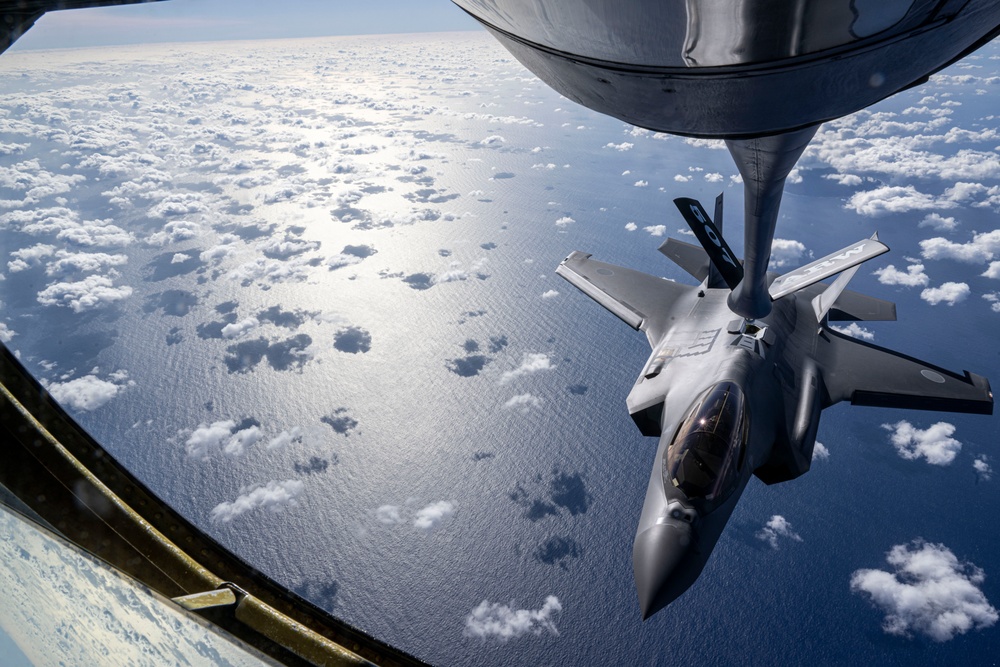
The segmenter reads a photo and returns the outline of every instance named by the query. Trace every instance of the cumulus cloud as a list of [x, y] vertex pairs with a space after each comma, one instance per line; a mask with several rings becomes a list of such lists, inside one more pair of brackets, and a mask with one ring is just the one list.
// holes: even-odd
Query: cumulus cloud
[[45, 305], [70, 307], [74, 312], [78, 313], [108, 306], [125, 299], [131, 295], [133, 291], [129, 286], [114, 287], [111, 279], [103, 276], [91, 275], [80, 281], [72, 282], [60, 282], [51, 284], [37, 294], [37, 301]]
[[635, 222], [630, 222], [626, 223], [625, 228], [628, 231], [634, 231], [638, 228]]
[[954, 217], [944, 217], [937, 213], [930, 213], [924, 217], [918, 225], [920, 227], [928, 227], [940, 231], [954, 231], [958, 224]]
[[891, 264], [883, 268], [878, 269], [874, 273], [878, 278], [880, 283], [888, 285], [898, 285], [910, 287], [921, 286], [926, 286], [929, 282], [929, 278], [924, 272], [924, 264], [912, 264], [906, 267], [906, 271], [901, 271]]
[[484, 600], [466, 617], [464, 633], [465, 637], [494, 638], [505, 641], [527, 634], [540, 635], [545, 632], [555, 635], [559, 634], [553, 618], [562, 611], [562, 606], [556, 596], [550, 595], [545, 600], [541, 608], [536, 610], [526, 609], [515, 609], [513, 601], [510, 606]]
[[49, 263], [46, 267], [46, 274], [51, 277], [59, 276], [75, 272], [86, 272], [101, 271], [114, 266], [120, 266], [127, 263], [128, 257], [123, 254], [91, 253], [74, 253], [61, 250], [55, 253], [56, 260]]
[[989, 232], [975, 234], [972, 241], [965, 243], [956, 243], [942, 237], [927, 239], [920, 242], [922, 256], [926, 259], [950, 259], [970, 263], [980, 263], [989, 261], [1000, 255], [1000, 230], [994, 230]]
[[427, 532], [433, 530], [441, 525], [450, 517], [454, 514], [455, 510], [453, 503], [446, 501], [437, 501], [426, 506], [417, 511], [413, 524], [414, 528]]
[[559, 228], [564, 228], [570, 224], [574, 223], [575, 221], [574, 219], [568, 216], [563, 216], [555, 221], [556, 226], [561, 227]]
[[521, 365], [517, 368], [510, 371], [504, 372], [501, 378], [501, 383], [505, 383], [522, 376], [554, 368], [554, 366], [548, 356], [543, 353], [529, 353], [524, 355]]
[[991, 310], [994, 312], [1000, 313], [1000, 293], [992, 292], [994, 293], [987, 293], [982, 295], [982, 298], [991, 304]]
[[89, 374], [84, 376], [63, 382], [48, 383], [46, 388], [55, 400], [68, 409], [79, 411], [90, 411], [98, 409], [109, 402], [123, 389], [122, 385], [114, 382], [100, 379], [94, 374]]
[[552, 289], [543, 292], [540, 298], [547, 299], [551, 299], [559, 295], [559, 291]]
[[768, 521], [762, 529], [755, 534], [756, 538], [768, 543], [774, 549], [779, 549], [779, 539], [783, 538], [801, 542], [802, 538], [792, 530], [791, 524], [781, 515], [773, 515]]
[[945, 303], [950, 306], [965, 300], [970, 295], [970, 288], [966, 283], [946, 282], [939, 287], [935, 287], [924, 289], [921, 293], [921, 298], [932, 305], [937, 305], [940, 303]]
[[986, 455], [982, 455], [973, 460], [973, 467], [981, 481], [991, 481], [993, 470], [988, 462], [988, 458]]
[[884, 186], [868, 191], [857, 192], [845, 203], [845, 208], [853, 209], [860, 215], [878, 217], [895, 213], [903, 213], [915, 210], [925, 210], [953, 208], [957, 206], [955, 202], [945, 199], [938, 199], [916, 190], [913, 185], [905, 186]]
[[259, 323], [256, 318], [251, 317], [239, 321], [227, 324], [221, 328], [221, 334], [223, 338], [230, 339], [239, 337], [247, 333], [257, 327]]
[[302, 282], [308, 278], [308, 273], [313, 264], [308, 258], [297, 256], [286, 260], [280, 260], [261, 258], [240, 265], [227, 274], [227, 278], [240, 281], [243, 286], [247, 286], [256, 281], [266, 281], [274, 283], [286, 281]]
[[801, 242], [793, 240], [776, 238], [772, 241], [770, 260], [770, 265], [775, 268], [780, 268], [798, 259], [806, 252], [806, 248]]
[[917, 428], [904, 419], [894, 424], [883, 424], [882, 428], [890, 432], [890, 440], [901, 457], [908, 460], [913, 460], [923, 457], [929, 464], [942, 466], [950, 464], [962, 448], [962, 443], [951, 437], [956, 429], [954, 425], [946, 422], [938, 422], [923, 430]]
[[644, 227], [644, 231], [648, 232], [651, 236], [658, 237], [665, 235], [666, 231], [666, 226], [661, 224], [662, 225], [646, 226]]
[[55, 246], [39, 243], [31, 246], [15, 250], [10, 253], [12, 260], [8, 262], [8, 270], [12, 273], [16, 273], [41, 264], [43, 259], [52, 256], [55, 252]]
[[400, 511], [401, 507], [394, 505], [383, 505], [376, 509], [376, 519], [380, 522], [386, 524], [397, 524], [403, 522]]
[[9, 328], [9, 326], [5, 322], [0, 322], [0, 342], [5, 343], [9, 343], [16, 334], [16, 332]]
[[504, 403], [503, 407], [506, 409], [516, 409], [524, 413], [528, 412], [533, 408], [539, 408], [542, 404], [542, 400], [530, 393], [525, 393], [514, 396]]
[[240, 456], [245, 452], [246, 448], [261, 440], [264, 436], [258, 425], [249, 420], [239, 425], [233, 420], [224, 420], [208, 424], [202, 423], [188, 436], [185, 442], [185, 447], [188, 458], [206, 460], [216, 453], [220, 451], [230, 456]]
[[605, 144], [605, 148], [610, 148], [622, 152], [627, 151], [633, 148], [634, 144], [627, 142], [623, 142], [619, 144], [609, 143]]
[[918, 539], [910, 544], [895, 545], [886, 555], [887, 563], [895, 569], [894, 573], [876, 569], [859, 569], [852, 574], [850, 584], [851, 592], [868, 594], [873, 605], [886, 614], [881, 626], [886, 633], [906, 637], [919, 633], [941, 643], [973, 629], [983, 629], [993, 626], [998, 621], [998, 612], [989, 602], [979, 587], [985, 579], [984, 571], [970, 562], [960, 562], [951, 550], [942, 544], [928, 543]]
[[818, 441], [815, 441], [812, 457], [812, 461], [824, 460], [829, 460], [830, 456], [829, 449], [825, 445]]
[[268, 450], [282, 449], [292, 444], [299, 443], [303, 441], [303, 429], [297, 426], [283, 431], [269, 441], [266, 446]]
[[831, 328], [836, 331], [855, 338], [868, 341], [872, 341], [876, 338], [874, 332], [861, 326], [856, 322], [851, 322], [850, 324], [845, 326], [831, 325]]
[[640, 188], [649, 186], [648, 185], [648, 181], [644, 180], [639, 180], [634, 183], [635, 188], [636, 187], [640, 187]]
[[153, 233], [147, 237], [146, 242], [150, 245], [160, 246], [196, 238], [201, 232], [201, 226], [196, 223], [188, 221], [175, 221], [165, 224], [161, 231]]
[[297, 499], [304, 490], [304, 484], [299, 480], [292, 479], [281, 481], [270, 481], [265, 485], [256, 487], [239, 495], [236, 499], [230, 502], [222, 502], [211, 510], [210, 516], [212, 523], [227, 523], [240, 516], [254, 510], [263, 508], [269, 511], [276, 512], [297, 504]]

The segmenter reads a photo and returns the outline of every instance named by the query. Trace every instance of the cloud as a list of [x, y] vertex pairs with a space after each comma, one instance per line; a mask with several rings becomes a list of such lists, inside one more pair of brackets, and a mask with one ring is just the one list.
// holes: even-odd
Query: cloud
[[455, 513], [455, 508], [452, 502], [445, 501], [437, 501], [426, 506], [417, 511], [413, 524], [414, 528], [427, 532], [431, 531], [438, 527]]
[[806, 251], [806, 247], [801, 242], [787, 239], [776, 238], [772, 241], [770, 260], [770, 265], [775, 268], [783, 267], [790, 262], [799, 259]]
[[188, 221], [174, 221], [165, 224], [161, 231], [154, 233], [147, 237], [146, 242], [150, 245], [163, 246], [169, 244], [196, 238], [201, 234], [201, 226], [196, 223]]
[[132, 294], [133, 290], [130, 286], [113, 287], [112, 280], [103, 276], [91, 275], [80, 281], [72, 282], [60, 282], [51, 284], [37, 294], [37, 301], [45, 305], [70, 307], [74, 312], [78, 313], [111, 305], [128, 297]]
[[634, 187], [638, 187], [643, 188], [648, 186], [648, 181], [644, 180], [639, 180], [634, 183]]
[[247, 333], [257, 327], [260, 324], [256, 318], [252, 317], [240, 321], [227, 324], [221, 328], [221, 333], [222, 337], [228, 339], [237, 338]]
[[329, 258], [326, 263], [330, 270], [334, 270], [359, 263], [364, 259], [377, 253], [374, 247], [369, 245], [348, 245], [339, 253]]
[[18, 249], [11, 252], [10, 255], [13, 259], [8, 262], [8, 269], [12, 274], [41, 264], [42, 260], [53, 255], [56, 250], [54, 246], [40, 243], [32, 246]]
[[707, 182], [714, 183], [723, 182], [724, 178], [722, 174], [717, 172], [711, 173], [705, 173], [704, 178]]
[[201, 423], [185, 440], [185, 448], [188, 458], [202, 460], [207, 460], [213, 455], [220, 451], [229, 456], [241, 456], [248, 447], [263, 439], [263, 434], [255, 420], [249, 419], [239, 424], [232, 420], [217, 421], [210, 424]]
[[285, 281], [301, 282], [307, 280], [309, 268], [316, 262], [302, 256], [297, 256], [286, 260], [280, 260], [261, 258], [243, 264], [232, 270], [227, 275], [230, 279], [239, 281], [244, 286], [248, 286], [255, 281], [268, 281], [274, 283]]
[[0, 342], [5, 343], [9, 343], [12, 339], [17, 333], [11, 329], [9, 327], [6, 323], [0, 321]]
[[379, 522], [390, 525], [394, 524], [398, 524], [403, 522], [400, 512], [401, 507], [393, 505], [383, 505], [376, 509], [376, 518]]
[[958, 224], [954, 217], [944, 217], [937, 213], [930, 213], [924, 217], [922, 221], [918, 225], [918, 227], [928, 227], [940, 231], [954, 231]]
[[938, 287], [928, 288], [921, 291], [921, 298], [933, 306], [943, 302], [950, 306], [965, 300], [970, 295], [970, 287], [965, 283], [947, 282]]
[[860, 176], [853, 174], [830, 174], [823, 176], [823, 178], [834, 181], [845, 186], [858, 186], [863, 182]]
[[878, 217], [895, 213], [903, 213], [914, 210], [946, 209], [957, 207], [956, 203], [946, 199], [938, 199], [916, 190], [913, 185], [906, 186], [883, 186], [874, 190], [857, 192], [845, 203], [845, 208], [852, 209], [860, 215]]
[[982, 295], [982, 298], [991, 304], [991, 310], [994, 312], [1000, 313], [1000, 293], [992, 292], [994, 293], [987, 293]]
[[690, 178], [692, 177], [684, 175], [680, 174], [678, 174], [674, 176], [674, 181], [684, 183], [688, 182], [692, 179]]
[[950, 464], [962, 447], [962, 443], [951, 437], [956, 429], [954, 425], [946, 422], [937, 422], [925, 430], [917, 429], [906, 420], [891, 424], [883, 424], [882, 428], [891, 432], [890, 440], [901, 457], [908, 460], [913, 460], [923, 457], [929, 464], [942, 466]]
[[756, 538], [766, 542], [774, 549], [779, 549], [779, 538], [785, 538], [801, 542], [802, 538], [792, 530], [791, 524], [781, 515], [773, 515], [761, 530], [754, 534]]
[[929, 278], [924, 272], [924, 264], [914, 264], [907, 266], [905, 273], [897, 269], [891, 264], [883, 268], [877, 270], [872, 274], [877, 275], [880, 283], [888, 285], [898, 285], [910, 287], [921, 286], [926, 286], [929, 282]]
[[108, 267], [119, 266], [126, 264], [128, 260], [127, 256], [123, 254], [91, 253], [73, 253], [60, 250], [55, 253], [57, 259], [46, 266], [46, 274], [51, 277], [59, 276], [75, 272], [91, 272], [104, 270]]
[[231, 502], [222, 502], [211, 510], [210, 515], [212, 523], [228, 523], [239, 516], [260, 508], [273, 512], [282, 511], [285, 507], [297, 505], [297, 499], [304, 490], [304, 483], [299, 480], [291, 479], [282, 481], [270, 481], [265, 485], [256, 487], [240, 495]]
[[868, 341], [872, 341], [876, 338], [874, 332], [861, 326], [856, 322], [852, 322], [848, 325], [844, 326], [831, 325], [831, 329], [852, 337]]
[[648, 226], [644, 227], [644, 231], [648, 232], [651, 236], [656, 237], [660, 237], [666, 235], [666, 226], [661, 224], [661, 225]]
[[634, 231], [638, 228], [635, 222], [630, 222], [626, 223], [625, 228], [628, 231]]
[[988, 462], [988, 458], [986, 455], [982, 455], [973, 460], [973, 467], [981, 481], [991, 481], [993, 471]]
[[282, 449], [292, 444], [301, 443], [303, 439], [303, 431], [301, 427], [296, 426], [288, 430], [284, 430], [278, 435], [271, 439], [266, 446], [268, 450]]
[[122, 385], [100, 379], [93, 373], [64, 382], [56, 382], [47, 384], [46, 388], [55, 400], [68, 409], [80, 411], [91, 411], [100, 408], [120, 393]]
[[603, 147], [613, 149], [622, 152], [627, 151], [633, 148], [634, 144], [627, 142], [623, 142], [619, 144], [615, 144], [609, 142]]
[[545, 299], [551, 299], [559, 295], [559, 291], [552, 289], [543, 292], [540, 298]]
[[548, 356], [543, 353], [529, 353], [524, 355], [521, 365], [517, 368], [511, 371], [504, 372], [501, 378], [501, 383], [505, 383], [522, 376], [554, 368]]
[[1000, 255], [1000, 230], [994, 230], [989, 232], [975, 234], [972, 241], [962, 244], [953, 242], [942, 237], [937, 237], [920, 241], [921, 253], [925, 259], [950, 259], [970, 263], [979, 263], [989, 261]]
[[995, 279], [1000, 279], [1000, 261], [992, 261], [986, 271], [981, 274], [980, 276]]
[[886, 633], [906, 637], [918, 633], [938, 642], [947, 641], [972, 629], [983, 629], [993, 626], [998, 621], [998, 613], [979, 588], [985, 578], [983, 570], [968, 562], [960, 562], [950, 549], [941, 544], [928, 543], [918, 539], [910, 544], [894, 545], [885, 558], [896, 572], [873, 569], [858, 569], [851, 575], [850, 590], [855, 593], [866, 593], [874, 605], [886, 614], [881, 626]]
[[574, 223], [575, 221], [574, 219], [568, 216], [563, 216], [555, 221], [555, 225], [561, 228], [564, 228], [570, 224]]
[[523, 413], [527, 413], [533, 408], [539, 408], [542, 404], [542, 400], [530, 393], [515, 395], [503, 404], [504, 409], [517, 409]]
[[494, 637], [504, 641], [519, 637], [528, 633], [539, 635], [545, 632], [555, 635], [559, 634], [553, 617], [562, 611], [562, 606], [556, 596], [548, 595], [541, 608], [536, 610], [524, 609], [513, 609], [514, 603], [509, 606], [483, 600], [466, 618], [463, 634], [467, 637], [478, 637], [482, 639]]
[[816, 461], [820, 460], [824, 461], [829, 460], [830, 456], [829, 449], [819, 441], [815, 441], [812, 457], [812, 461]]

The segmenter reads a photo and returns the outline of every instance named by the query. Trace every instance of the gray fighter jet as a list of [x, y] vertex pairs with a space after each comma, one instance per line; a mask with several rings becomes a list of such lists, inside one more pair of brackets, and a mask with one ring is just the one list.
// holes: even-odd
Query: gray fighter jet
[[[784, 275], [769, 273], [768, 297], [773, 304], [767, 317], [751, 320], [735, 316], [726, 301], [731, 289], [742, 281], [744, 269], [720, 233], [723, 197], [718, 197], [714, 222], [695, 199], [674, 200], [703, 247], [669, 239], [658, 249], [702, 283], [696, 288], [594, 260], [588, 254], [573, 252], [557, 267], [558, 274], [635, 329], [645, 332], [652, 351], [627, 399], [628, 410], [642, 433], [660, 439], [633, 548], [634, 576], [644, 620], [685, 592], [700, 574], [751, 475], [770, 485], [795, 478], [809, 471], [821, 410], [844, 400], [859, 405], [992, 414], [993, 398], [987, 379], [968, 372], [959, 374], [835, 332], [827, 324], [832, 320], [895, 320], [895, 304], [844, 289], [862, 262], [889, 250], [873, 236]], [[819, 282], [838, 274], [832, 285]]]
[[[628, 398], [628, 407], [641, 432], [661, 439], [634, 545], [633, 566], [644, 619], [683, 593], [699, 575], [751, 474], [770, 484], [795, 478], [809, 469], [821, 409], [847, 399], [853, 404], [992, 414], [992, 396], [987, 379], [966, 372], [963, 376], [839, 334], [828, 327], [829, 320], [893, 320], [895, 305], [844, 289], [860, 263], [888, 249], [873, 237], [781, 277], [766, 272], [785, 180], [822, 122], [847, 115], [924, 81], [1000, 34], [1000, 3], [990, 0], [614, 0], [452, 0], [481, 23], [527, 68], [564, 96], [590, 108], [647, 129], [692, 137], [724, 139], [744, 181], [744, 260], [739, 261], [721, 236], [721, 198], [713, 220], [697, 201], [682, 198], [675, 202], [701, 243], [701, 248], [670, 239], [659, 250], [701, 281], [700, 287], [689, 287], [591, 259], [576, 251], [559, 266], [558, 273], [628, 324], [646, 333], [653, 351]], [[818, 281], [841, 274], [830, 286]]]

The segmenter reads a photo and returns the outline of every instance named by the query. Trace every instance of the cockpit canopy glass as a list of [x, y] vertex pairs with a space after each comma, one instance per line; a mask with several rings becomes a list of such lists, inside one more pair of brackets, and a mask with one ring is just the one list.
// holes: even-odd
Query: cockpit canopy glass
[[722, 503], [736, 488], [743, 463], [749, 424], [744, 393], [734, 382], [722, 382], [709, 389], [696, 401], [671, 442], [663, 459], [662, 473], [665, 483], [679, 488], [689, 499], [706, 501], [709, 510]]

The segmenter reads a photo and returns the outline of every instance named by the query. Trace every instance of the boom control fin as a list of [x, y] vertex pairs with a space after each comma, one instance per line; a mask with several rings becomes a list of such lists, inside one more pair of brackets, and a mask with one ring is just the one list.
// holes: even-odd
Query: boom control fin
[[[690, 198], [678, 198], [673, 201], [711, 260], [708, 287], [722, 287], [722, 283], [732, 290], [743, 280], [743, 268], [735, 254], [724, 240], [720, 227], [715, 224], [698, 201]], [[716, 218], [721, 223], [722, 201], [722, 194], [716, 199]], [[721, 284], [715, 284], [714, 278], [721, 278]]]

